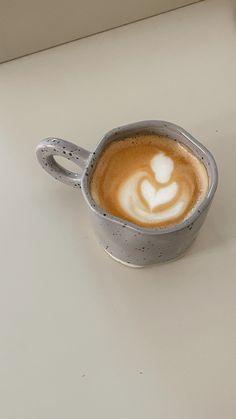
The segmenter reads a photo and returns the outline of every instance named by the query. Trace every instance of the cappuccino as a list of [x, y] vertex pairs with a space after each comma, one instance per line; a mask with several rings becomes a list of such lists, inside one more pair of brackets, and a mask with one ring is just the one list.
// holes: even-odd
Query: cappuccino
[[208, 190], [208, 176], [204, 165], [188, 148], [175, 140], [153, 134], [154, 135], [139, 135], [111, 142], [105, 149], [99, 159], [92, 175], [90, 186], [91, 195], [96, 203], [105, 211], [115, 216], [146, 228], [162, 228], [180, 223], [186, 219], [190, 214], [201, 202]]

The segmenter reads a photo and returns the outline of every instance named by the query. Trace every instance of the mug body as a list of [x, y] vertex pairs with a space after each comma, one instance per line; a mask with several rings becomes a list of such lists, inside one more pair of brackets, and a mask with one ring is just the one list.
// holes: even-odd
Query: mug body
[[[90, 216], [95, 232], [101, 245], [110, 256], [124, 264], [135, 267], [139, 267], [168, 261], [182, 256], [196, 237], [205, 219], [217, 187], [218, 177], [216, 164], [214, 159], [210, 152], [201, 144], [182, 128], [174, 124], [161, 121], [144, 121], [116, 128], [105, 134], [97, 146], [94, 152], [90, 154], [86, 167], [82, 175], [81, 182], [81, 189], [89, 208]], [[188, 147], [193, 154], [200, 159], [205, 166], [208, 174], [208, 191], [202, 202], [191, 213], [183, 222], [170, 227], [162, 228], [143, 228], [105, 212], [102, 208], [98, 207], [91, 195], [90, 190], [90, 180], [95, 167], [104, 149], [110, 142], [122, 139], [136, 134], [156, 134], [169, 137]]]

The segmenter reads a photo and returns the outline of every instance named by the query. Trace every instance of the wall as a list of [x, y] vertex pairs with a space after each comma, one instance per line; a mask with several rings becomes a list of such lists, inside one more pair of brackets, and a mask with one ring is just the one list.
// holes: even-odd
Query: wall
[[156, 14], [189, 4], [195, 2], [191, 0], [92, 0], [0, 0], [0, 62], [2, 62], [63, 43], [115, 27]]

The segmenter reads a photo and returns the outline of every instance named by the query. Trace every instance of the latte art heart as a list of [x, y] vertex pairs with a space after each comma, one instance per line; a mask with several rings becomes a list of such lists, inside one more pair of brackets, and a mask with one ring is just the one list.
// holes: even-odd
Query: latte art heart
[[[151, 182], [153, 179], [148, 179], [148, 172], [138, 171], [133, 175], [120, 187], [119, 194], [119, 201], [122, 208], [131, 216], [139, 220], [139, 221], [154, 222], [163, 221], [179, 215], [183, 212], [188, 202], [183, 193], [182, 193], [177, 201], [175, 200], [179, 187], [175, 180], [166, 186], [164, 186], [171, 178], [172, 173], [174, 169], [174, 164], [171, 158], [164, 155], [164, 153], [159, 153], [154, 156], [150, 162], [150, 167], [152, 168], [155, 186]], [[166, 205], [166, 209], [158, 210], [158, 206]], [[142, 202], [142, 196], [145, 200], [147, 205]], [[138, 186], [141, 179], [140, 192]]]
[[[163, 187], [156, 188], [149, 180], [145, 179], [141, 185], [141, 191], [145, 199], [148, 204], [150, 209], [152, 210], [159, 205], [167, 203], [173, 199], [177, 193], [178, 187], [177, 183], [173, 181], [170, 185]], [[172, 172], [174, 168], [174, 164], [171, 158], [164, 155], [164, 153], [159, 153], [153, 157], [150, 163], [150, 165], [154, 173], [156, 179], [159, 183], [164, 184], [170, 180]]]
[[175, 197], [178, 190], [178, 186], [176, 182], [171, 183], [169, 186], [163, 187], [156, 189], [149, 180], [145, 179], [142, 183], [141, 186], [141, 190], [142, 194], [146, 201], [150, 209], [152, 210], [158, 206], [158, 205], [165, 204], [169, 202]]
[[151, 135], [144, 135], [111, 143], [100, 158], [91, 181], [91, 189], [92, 195], [96, 202], [104, 209], [119, 217], [145, 227], [164, 227], [183, 220], [187, 215], [201, 200], [207, 190], [208, 184], [208, 179], [205, 167], [188, 149], [168, 138]]

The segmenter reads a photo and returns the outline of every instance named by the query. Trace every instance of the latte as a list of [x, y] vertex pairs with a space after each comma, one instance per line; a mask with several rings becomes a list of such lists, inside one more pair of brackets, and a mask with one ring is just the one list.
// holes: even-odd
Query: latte
[[206, 195], [208, 187], [208, 176], [204, 165], [187, 147], [172, 139], [155, 135], [139, 135], [137, 136], [111, 142], [105, 149], [99, 159], [93, 173], [90, 185], [91, 194], [96, 203], [107, 212], [143, 227], [150, 228], [165, 227], [180, 223], [188, 217], [191, 212], [195, 209]]

